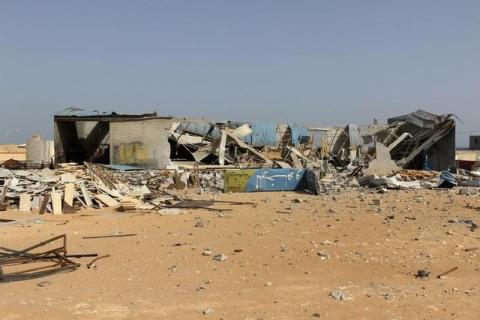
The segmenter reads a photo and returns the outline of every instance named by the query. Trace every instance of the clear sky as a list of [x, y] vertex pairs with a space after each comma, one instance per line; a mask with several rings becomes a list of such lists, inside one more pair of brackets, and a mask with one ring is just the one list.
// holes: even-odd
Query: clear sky
[[[409, 1], [276, 0], [210, 1], [206, 0], [136, 1], [107, 0], [49, 1], [0, 0], [0, 143], [22, 142], [34, 132], [52, 138], [53, 113], [74, 106], [90, 110], [112, 111], [131, 113], [158, 111], [162, 115], [203, 116], [219, 120], [288, 120], [320, 125], [356, 123], [367, 124], [375, 117], [381, 120], [421, 108], [437, 113], [456, 113], [463, 121], [456, 130], [461, 133], [480, 129], [480, 1], [453, 0]], [[460, 145], [466, 145], [466, 133], [457, 138]]]

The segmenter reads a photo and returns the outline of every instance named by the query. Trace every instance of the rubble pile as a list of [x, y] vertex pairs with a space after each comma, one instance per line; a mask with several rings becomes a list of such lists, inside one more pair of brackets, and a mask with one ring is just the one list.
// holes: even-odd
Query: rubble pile
[[[432, 188], [438, 185], [440, 172], [450, 168], [455, 162], [455, 122], [452, 114], [444, 115], [437, 115], [421, 110], [409, 114], [389, 119], [387, 124], [374, 123], [366, 126], [351, 124], [344, 127], [310, 128], [306, 130], [294, 130], [295, 126], [288, 126], [283, 132], [279, 124], [273, 133], [271, 127], [260, 127], [239, 122], [211, 123], [206, 127], [184, 121], [176, 127], [170, 139], [176, 153], [181, 153], [181, 157], [194, 161], [197, 166], [214, 166], [218, 169], [228, 170], [233, 167], [242, 170], [267, 168], [278, 169], [304, 169], [314, 173], [317, 186], [317, 193], [339, 190], [343, 188], [363, 186], [397, 188]], [[251, 173], [257, 180], [262, 178], [264, 170], [259, 173]], [[269, 191], [257, 185], [256, 191]], [[478, 182], [469, 179], [471, 186]], [[182, 161], [174, 163], [182, 167]], [[272, 170], [271, 179], [275, 176]], [[183, 153], [177, 150], [188, 151]]]
[[[387, 124], [375, 123], [363, 126], [352, 124], [342, 127], [328, 127], [324, 128], [306, 127], [302, 130], [294, 130], [295, 126], [289, 125], [282, 131], [281, 123], [276, 127], [259, 127], [254, 124], [240, 122], [212, 123], [201, 126], [197, 123], [192, 123], [187, 120], [177, 123], [169, 139], [174, 147], [173, 158], [194, 160], [198, 165], [232, 165], [242, 168], [256, 168], [260, 167], [279, 168], [316, 168], [327, 173], [334, 168], [366, 167], [380, 157], [381, 165], [385, 165], [388, 156], [392, 162], [387, 170], [396, 166], [406, 169], [424, 169], [437, 170], [450, 162], [454, 156], [454, 134], [455, 122], [450, 115], [437, 115], [421, 110], [409, 114], [389, 119]], [[377, 163], [375, 169], [380, 170]]]
[[[227, 189], [229, 170], [207, 170], [201, 171], [173, 170], [136, 170], [128, 171], [114, 170], [105, 166], [87, 163], [83, 165], [71, 164], [60, 164], [58, 169], [20, 170], [11, 170], [0, 168], [0, 209], [12, 208], [24, 212], [35, 211], [41, 213], [51, 213], [55, 214], [72, 213], [82, 208], [91, 208], [96, 209], [106, 207], [119, 208], [125, 211], [143, 210], [148, 211], [157, 211], [170, 208], [197, 208], [199, 204], [179, 196], [172, 190], [192, 188], [198, 191], [221, 192]], [[340, 170], [327, 173], [310, 168], [301, 174], [311, 179], [317, 194], [341, 191], [350, 188], [362, 187], [396, 189], [404, 189], [465, 187], [458, 193], [471, 195], [478, 194], [480, 179], [477, 171], [472, 172], [461, 170], [454, 172], [442, 172], [415, 170], [400, 170], [389, 176], [369, 175], [362, 175], [360, 170]], [[203, 203], [199, 207], [206, 208], [214, 203]], [[312, 187], [304, 186], [305, 190], [312, 190]], [[190, 201], [187, 206], [184, 201]]]
[[187, 199], [177, 194], [176, 189], [196, 188], [203, 191], [219, 192], [223, 190], [223, 174], [219, 171], [200, 171], [190, 172], [182, 170], [175, 171], [169, 170], [131, 170], [127, 171], [115, 170], [105, 166], [86, 163], [82, 165], [68, 163], [59, 165], [58, 169], [18, 170], [11, 170], [0, 168], [0, 210], [17, 209], [21, 212], [31, 212], [59, 214], [75, 213], [78, 209], [87, 208], [98, 209], [106, 207], [116, 208], [123, 211], [152, 211], [159, 212], [165, 209], [196, 209], [201, 208], [216, 211], [227, 210], [210, 208], [216, 201], [203, 201]]
[[[455, 122], [452, 115], [434, 115], [422, 110], [389, 119], [387, 124], [373, 124], [362, 126], [351, 124], [344, 127], [307, 128], [289, 123], [276, 125], [256, 123], [194, 121], [190, 119], [160, 118], [155, 114], [133, 116], [109, 115], [95, 118], [71, 116], [56, 118], [57, 124], [68, 132], [72, 121], [101, 120], [97, 125], [98, 132], [92, 131], [92, 135], [99, 134], [106, 140], [107, 121], [116, 120], [114, 127], [134, 120], [155, 121], [158, 126], [165, 126], [160, 138], [168, 137], [167, 145], [161, 148], [157, 145], [166, 142], [160, 139], [154, 143], [128, 142], [104, 141], [93, 149], [78, 149], [81, 141], [71, 141], [60, 148], [59, 159], [75, 158], [80, 154], [90, 154], [89, 159], [104, 161], [109, 149], [115, 164], [94, 164], [89, 160], [80, 165], [73, 163], [58, 163], [56, 169], [16, 170], [9, 163], [0, 169], [0, 185], [2, 189], [0, 196], [0, 209], [15, 208], [23, 212], [35, 211], [57, 214], [74, 212], [81, 208], [119, 207], [126, 211], [135, 210], [159, 211], [168, 208], [198, 207], [199, 203], [184, 204], [184, 199], [168, 191], [172, 189], [182, 190], [188, 188], [201, 192], [304, 191], [316, 194], [339, 192], [348, 188], [365, 187], [387, 189], [402, 189], [468, 187], [480, 187], [480, 171], [477, 166], [471, 171], [455, 169]], [[158, 163], [170, 163], [162, 168]], [[151, 147], [156, 152], [148, 152]]]
[[15, 208], [22, 212], [38, 211], [40, 214], [47, 213], [59, 214], [66, 213], [72, 213], [79, 209], [84, 208], [118, 207], [121, 201], [127, 198], [140, 198], [146, 195], [150, 195], [157, 190], [172, 181], [172, 173], [164, 170], [154, 171], [150, 170], [128, 171], [111, 170], [100, 165], [87, 164], [81, 165], [68, 163], [70, 164], [60, 164], [59, 168], [52, 170], [48, 169], [34, 170], [11, 170], [0, 168], [0, 181], [3, 185], [0, 197], [0, 203], [5, 211], [6, 207]]

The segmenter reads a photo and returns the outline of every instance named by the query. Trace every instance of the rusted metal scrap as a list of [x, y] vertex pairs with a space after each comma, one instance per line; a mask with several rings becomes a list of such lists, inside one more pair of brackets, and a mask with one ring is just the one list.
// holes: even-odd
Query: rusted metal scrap
[[459, 269], [457, 268], [459, 267], [454, 267], [438, 275], [437, 278], [440, 279], [445, 276]]
[[[0, 247], [0, 282], [5, 282], [18, 281], [42, 277], [57, 273], [74, 271], [81, 265], [69, 259], [75, 257], [81, 257], [84, 255], [68, 255], [66, 246], [67, 242], [66, 234], [63, 234], [38, 243], [22, 250], [16, 250], [3, 247]], [[49, 248], [43, 251], [38, 251], [39, 248]]]
[[100, 256], [93, 259], [93, 260], [86, 264], [86, 266], [89, 270], [90, 269], [93, 267], [95, 267], [95, 264], [94, 263], [99, 260], [102, 259], [110, 257], [110, 255], [108, 254], [106, 255]]

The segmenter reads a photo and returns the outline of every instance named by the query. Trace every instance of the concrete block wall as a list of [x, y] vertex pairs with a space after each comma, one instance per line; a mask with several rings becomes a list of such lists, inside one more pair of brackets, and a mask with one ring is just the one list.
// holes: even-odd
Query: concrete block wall
[[146, 120], [135, 120], [112, 122], [110, 124], [110, 160], [112, 164], [118, 164], [133, 165], [152, 168], [165, 168], [172, 165], [170, 158], [170, 145], [168, 141], [170, 130], [174, 122], [174, 119], [148, 119]]

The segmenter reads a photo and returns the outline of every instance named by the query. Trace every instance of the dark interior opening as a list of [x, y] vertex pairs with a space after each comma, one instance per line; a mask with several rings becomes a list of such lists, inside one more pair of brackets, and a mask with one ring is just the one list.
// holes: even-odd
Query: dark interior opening
[[57, 121], [57, 127], [66, 163], [67, 162], [71, 162], [82, 163], [86, 161], [94, 163], [109, 164], [110, 162], [110, 146], [107, 139], [110, 129], [109, 122], [97, 122], [91, 131], [84, 137], [80, 137], [77, 128], [77, 123], [74, 121]]

